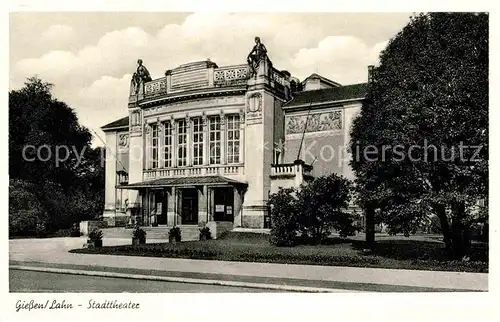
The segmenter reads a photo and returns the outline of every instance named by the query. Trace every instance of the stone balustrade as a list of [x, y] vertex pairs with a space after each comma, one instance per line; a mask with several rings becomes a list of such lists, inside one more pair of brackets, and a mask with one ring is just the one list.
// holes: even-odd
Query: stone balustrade
[[249, 74], [249, 69], [248, 65], [244, 64], [242, 65], [230, 66], [218, 68], [214, 69], [213, 84], [217, 87], [231, 86], [240, 85], [245, 85], [247, 81]]
[[181, 168], [174, 168], [158, 169], [144, 170], [143, 175], [144, 180], [149, 180], [162, 178], [175, 177], [203, 176], [224, 175], [224, 176], [239, 175], [244, 175], [244, 165], [211, 165], [209, 166], [200, 166]]
[[[212, 66], [205, 69], [199, 69], [189, 70], [184, 68], [180, 68], [171, 72], [164, 77], [153, 80], [144, 84], [144, 94], [131, 95], [129, 99], [130, 103], [140, 100], [145, 97], [153, 97], [188, 90], [215, 87], [224, 87], [231, 86], [246, 85], [249, 75], [249, 68], [247, 64], [242, 64], [238, 65], [220, 67]], [[272, 67], [270, 78], [281, 88], [287, 87], [289, 83], [284, 74], [276, 69]]]
[[145, 82], [144, 93], [147, 96], [155, 96], [161, 94], [166, 94], [168, 90], [167, 87], [168, 87], [167, 82], [167, 77], [161, 77], [163, 78], [156, 79], [146, 83]]
[[282, 176], [291, 175], [295, 176], [297, 172], [297, 166], [293, 164], [276, 164], [278, 165], [273, 165], [271, 168], [271, 175], [274, 176]]
[[272, 72], [272, 76], [271, 78], [277, 83], [283, 86], [287, 86], [289, 85], [288, 82], [285, 77], [281, 72], [276, 69], [273, 68]]
[[297, 160], [299, 161], [294, 163], [288, 164], [275, 164], [271, 166], [271, 179], [281, 179], [290, 180], [294, 182], [293, 186], [298, 186], [304, 182], [307, 177], [312, 177], [311, 175], [313, 167], [304, 163], [303, 161]]

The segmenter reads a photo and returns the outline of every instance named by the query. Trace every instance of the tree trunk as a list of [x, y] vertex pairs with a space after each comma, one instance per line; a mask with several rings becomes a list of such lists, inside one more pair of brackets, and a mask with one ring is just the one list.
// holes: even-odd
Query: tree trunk
[[443, 236], [443, 241], [445, 245], [446, 249], [451, 250], [452, 246], [452, 238], [449, 224], [446, 213], [446, 209], [444, 205], [442, 204], [435, 204], [433, 207], [436, 214], [440, 221], [440, 225]]
[[470, 228], [467, 223], [464, 222], [465, 214], [465, 205], [462, 203], [453, 205], [454, 216], [452, 220], [451, 234], [452, 236], [452, 247], [453, 255], [454, 259], [463, 259], [469, 255], [470, 245]]
[[372, 206], [367, 206], [365, 209], [365, 232], [366, 236], [365, 243], [365, 249], [374, 250], [375, 246], [375, 208]]

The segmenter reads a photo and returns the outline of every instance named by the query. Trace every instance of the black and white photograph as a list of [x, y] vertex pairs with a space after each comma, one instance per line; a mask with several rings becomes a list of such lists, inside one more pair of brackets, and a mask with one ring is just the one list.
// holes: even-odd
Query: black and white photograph
[[[15, 11], [9, 13], [8, 153], [8, 291], [17, 311], [69, 310], [74, 314], [88, 310], [141, 310], [141, 293], [337, 293], [336, 297], [372, 293], [430, 293], [477, 294], [491, 291], [489, 284], [489, 159], [490, 13], [445, 11], [371, 12], [193, 12], [167, 11]], [[131, 301], [111, 294], [135, 294]], [[81, 302], [63, 295], [78, 292]], [[101, 294], [92, 299], [84, 294]]]

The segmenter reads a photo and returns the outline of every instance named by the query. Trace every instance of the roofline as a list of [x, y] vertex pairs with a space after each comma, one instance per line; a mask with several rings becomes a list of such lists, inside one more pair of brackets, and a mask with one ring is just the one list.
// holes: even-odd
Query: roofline
[[129, 125], [122, 125], [124, 126], [110, 127], [104, 127], [106, 126], [101, 127], [101, 130], [104, 132], [116, 130], [121, 129], [128, 129], [129, 127]]
[[[295, 105], [289, 105], [285, 104], [282, 109], [288, 109], [306, 107], [310, 107], [317, 106], [334, 103], [339, 103], [355, 101], [364, 101], [368, 98], [364, 97], [358, 97], [360, 98], [355, 98], [340, 100], [332, 100], [314, 103], [310, 103]], [[293, 100], [289, 102], [291, 103]]]
[[339, 87], [343, 86], [341, 84], [327, 78], [316, 73], [314, 73], [312, 74], [306, 78], [301, 82], [303, 84], [310, 78], [314, 75], [314, 77], [318, 77], [319, 79], [325, 83], [332, 85], [336, 85], [334, 86]]

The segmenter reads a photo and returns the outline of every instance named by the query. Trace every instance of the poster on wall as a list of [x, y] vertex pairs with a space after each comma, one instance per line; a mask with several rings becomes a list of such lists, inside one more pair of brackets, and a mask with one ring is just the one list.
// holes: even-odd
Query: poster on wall
[[227, 214], [231, 215], [232, 213], [232, 207], [231, 206], [227, 206], [226, 211]]
[[215, 211], [218, 212], [224, 212], [224, 205], [216, 205], [215, 207]]

